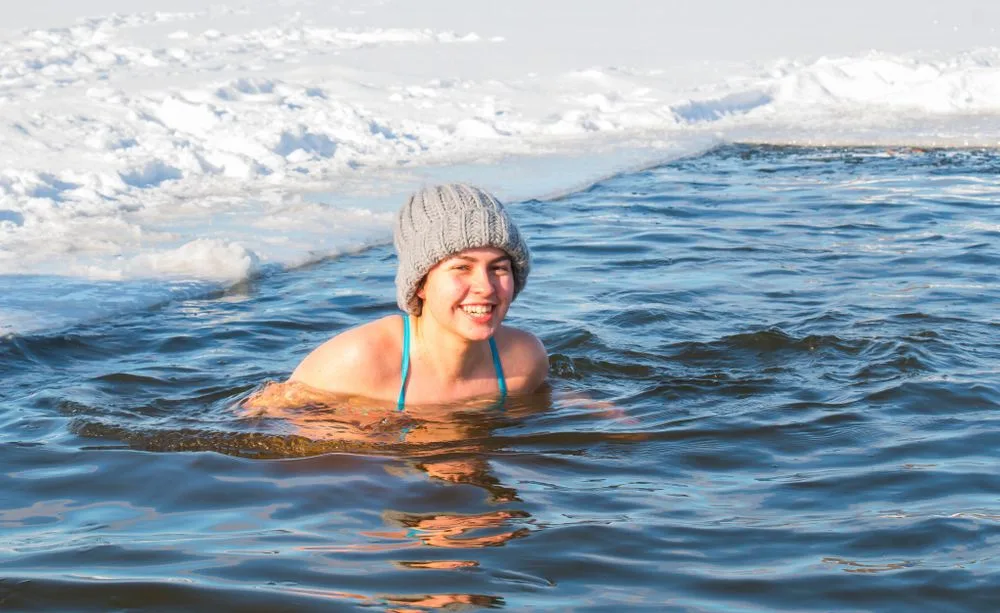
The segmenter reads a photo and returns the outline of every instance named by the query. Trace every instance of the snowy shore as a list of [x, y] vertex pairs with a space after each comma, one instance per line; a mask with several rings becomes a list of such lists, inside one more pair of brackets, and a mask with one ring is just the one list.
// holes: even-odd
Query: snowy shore
[[190, 0], [90, 0], [66, 10], [47, 0], [14, 9], [0, 31], [0, 333], [29, 331], [111, 312], [101, 304], [64, 306], [68, 288], [86, 285], [87, 304], [123, 282], [135, 291], [135, 304], [162, 299], [177, 282], [231, 283], [263, 270], [292, 266], [386, 241], [392, 212], [408, 189], [428, 181], [465, 178], [515, 199], [552, 195], [618, 171], [689, 154], [726, 141], [904, 146], [999, 146], [1000, 140], [1000, 9], [969, 1], [948, 4], [846, 1], [824, 9], [776, 0], [751, 9], [734, 0], [695, 3], [522, 1], [490, 6], [449, 0], [341, 0], [337, 2], [261, 0], [208, 7]]

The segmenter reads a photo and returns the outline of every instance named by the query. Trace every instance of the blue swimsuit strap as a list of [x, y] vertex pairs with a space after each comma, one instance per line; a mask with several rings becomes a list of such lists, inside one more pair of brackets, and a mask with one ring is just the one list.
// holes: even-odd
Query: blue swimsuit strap
[[[408, 315], [403, 316], [404, 323], [403, 344], [401, 360], [401, 383], [397, 401], [397, 409], [402, 412], [405, 407], [405, 394], [409, 368], [410, 340], [410, 324]], [[497, 376], [498, 386], [500, 393], [500, 402], [504, 401], [508, 393], [508, 390], [499, 353], [494, 338], [490, 337], [489, 344], [493, 362]]]
[[397, 408], [400, 412], [404, 410], [406, 384], [408, 376], [409, 366], [410, 333], [409, 315], [403, 315], [404, 327], [403, 344], [401, 362], [401, 383], [397, 403]]
[[490, 337], [489, 342], [494, 366], [497, 377], [499, 392], [500, 390], [501, 402], [505, 400], [508, 392], [504, 374], [498, 350], [494, 338]]

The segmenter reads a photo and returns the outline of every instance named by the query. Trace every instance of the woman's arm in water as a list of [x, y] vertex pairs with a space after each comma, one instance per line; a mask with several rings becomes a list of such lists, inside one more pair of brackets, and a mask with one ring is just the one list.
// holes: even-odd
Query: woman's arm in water
[[514, 328], [504, 327], [502, 335], [498, 336], [498, 347], [503, 358], [502, 364], [509, 392], [517, 395], [534, 393], [541, 389], [547, 377], [549, 365], [547, 352], [539, 339], [531, 333]]
[[387, 364], [386, 355], [389, 351], [385, 318], [338, 334], [310, 353], [293, 372], [288, 381], [304, 384], [316, 389], [343, 394], [377, 397], [387, 378], [393, 375]]
[[287, 382], [270, 382], [242, 402], [240, 406], [251, 414], [295, 408], [314, 407], [321, 407], [333, 405], [342, 397], [336, 394], [314, 388], [298, 382], [289, 381]]
[[378, 321], [339, 334], [311, 352], [294, 370], [288, 381], [281, 383], [270, 383], [247, 399], [241, 406], [253, 410], [299, 408], [307, 406], [328, 406], [342, 401], [346, 397], [357, 397], [377, 398], [386, 378], [393, 375], [385, 370], [384, 351], [380, 351], [380, 340], [377, 327]]

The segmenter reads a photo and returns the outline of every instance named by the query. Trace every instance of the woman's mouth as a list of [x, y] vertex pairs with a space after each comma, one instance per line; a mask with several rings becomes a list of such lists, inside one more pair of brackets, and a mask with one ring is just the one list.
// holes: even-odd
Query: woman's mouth
[[488, 304], [479, 304], [477, 305], [460, 305], [461, 310], [474, 321], [481, 323], [489, 320], [494, 309], [494, 305]]

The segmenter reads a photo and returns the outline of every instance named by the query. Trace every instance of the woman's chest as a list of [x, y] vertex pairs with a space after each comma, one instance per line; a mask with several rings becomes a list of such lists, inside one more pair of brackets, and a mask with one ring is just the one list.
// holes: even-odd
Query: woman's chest
[[485, 378], [468, 381], [445, 383], [429, 380], [423, 380], [415, 377], [408, 381], [405, 392], [405, 405], [432, 404], [448, 404], [467, 401], [474, 399], [497, 399], [501, 394], [496, 379], [489, 379]]

